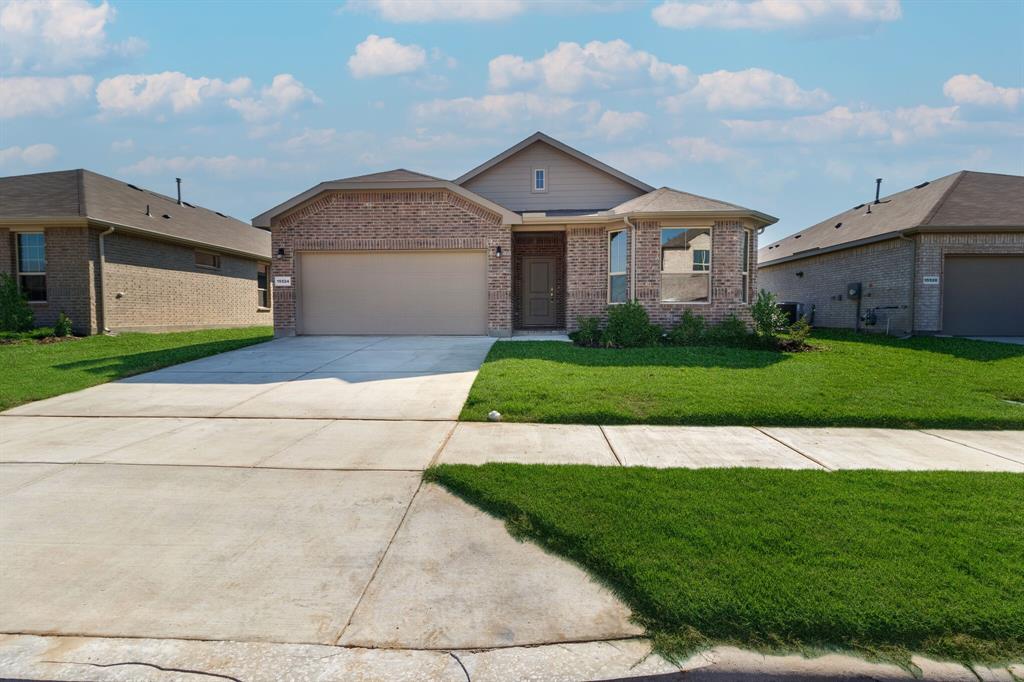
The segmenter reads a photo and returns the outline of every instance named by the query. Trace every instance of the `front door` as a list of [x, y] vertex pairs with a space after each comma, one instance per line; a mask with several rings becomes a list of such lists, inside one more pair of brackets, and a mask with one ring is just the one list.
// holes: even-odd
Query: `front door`
[[554, 326], [557, 321], [555, 288], [556, 284], [555, 259], [551, 258], [529, 257], [523, 257], [523, 301], [522, 326]]

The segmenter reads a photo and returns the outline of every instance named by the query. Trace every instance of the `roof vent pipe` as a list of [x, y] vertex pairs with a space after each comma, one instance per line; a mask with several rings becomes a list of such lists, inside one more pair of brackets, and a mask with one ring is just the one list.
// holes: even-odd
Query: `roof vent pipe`
[[[880, 201], [880, 187], [882, 182], [882, 178], [876, 178], [875, 183], [876, 181], [876, 194], [874, 202], [876, 204], [882, 203]], [[179, 202], [180, 204], [180, 199]]]
[[145, 214], [147, 217], [151, 217], [152, 216], [149, 203], [148, 205], [147, 203], [146, 208]]
[[181, 191], [181, 177], [176, 178], [177, 190], [177, 204], [180, 205], [182, 204]]

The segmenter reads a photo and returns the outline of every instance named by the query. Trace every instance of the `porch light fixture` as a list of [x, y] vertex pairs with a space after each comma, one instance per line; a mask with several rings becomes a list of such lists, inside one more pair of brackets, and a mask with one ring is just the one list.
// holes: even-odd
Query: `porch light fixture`
[[502, 255], [502, 248], [499, 244], [495, 249], [495, 256], [499, 259]]
[[279, 259], [283, 259], [285, 254], [285, 250], [282, 246], [277, 249], [277, 258]]

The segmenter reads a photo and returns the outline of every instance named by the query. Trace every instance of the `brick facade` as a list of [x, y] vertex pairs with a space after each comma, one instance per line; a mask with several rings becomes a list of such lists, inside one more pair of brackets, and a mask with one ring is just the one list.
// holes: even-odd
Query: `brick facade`
[[[269, 311], [259, 311], [256, 284], [257, 260], [221, 254], [221, 267], [217, 270], [205, 270], [195, 265], [193, 247], [115, 232], [105, 237], [106, 326], [113, 331], [165, 331], [185, 329], [262, 325], [271, 323]], [[81, 226], [56, 227], [45, 227], [47, 302], [32, 303], [37, 326], [52, 326], [61, 311], [71, 318], [76, 334], [97, 334], [102, 303], [98, 300], [101, 289], [98, 261], [98, 236], [102, 230]], [[4, 228], [0, 233], [0, 272], [15, 274], [14, 233]]]
[[[485, 250], [487, 254], [488, 333], [502, 337], [511, 333], [512, 323], [511, 275], [512, 269], [512, 244], [510, 228], [502, 223], [501, 217], [446, 189], [423, 190], [336, 191], [322, 196], [275, 220], [272, 229], [273, 276], [292, 277], [292, 287], [274, 289], [275, 331], [279, 336], [296, 334], [297, 313], [295, 297], [302, 284], [297, 260], [302, 251], [336, 251]], [[504, 257], [496, 255], [499, 246]]]
[[566, 240], [564, 232], [513, 232], [512, 246], [513, 266], [512, 288], [513, 314], [513, 329], [523, 328], [522, 319], [523, 259], [527, 257], [543, 257], [552, 258], [555, 263], [555, 287], [556, 317], [555, 328], [564, 329], [566, 324]]
[[[908, 240], [894, 239], [774, 265], [761, 266], [758, 271], [763, 286], [783, 300], [815, 305], [814, 325], [824, 327], [855, 328], [857, 304], [846, 296], [846, 284], [860, 282], [863, 288], [861, 309], [895, 306], [896, 310], [880, 310], [874, 331], [886, 331], [887, 322], [892, 333], [941, 333], [945, 256], [952, 255], [1024, 254], [1024, 232], [977, 233], [946, 232], [916, 234]], [[913, 321], [910, 313], [912, 277], [915, 285]], [[924, 277], [939, 277], [939, 284], [924, 284]]]
[[905, 334], [910, 330], [909, 297], [913, 244], [907, 240], [893, 239], [867, 245], [780, 264], [759, 267], [759, 276], [762, 287], [773, 293], [783, 302], [798, 302], [804, 304], [809, 315], [810, 306], [814, 307], [813, 322], [815, 326], [831, 328], [856, 328], [858, 319], [858, 302], [847, 297], [847, 284], [860, 282], [862, 286], [861, 311], [879, 307], [877, 325], [865, 329]]
[[220, 268], [215, 270], [200, 267], [195, 264], [195, 248], [116, 233], [105, 238], [106, 325], [113, 331], [165, 331], [181, 329], [254, 326], [271, 324], [271, 311], [259, 309], [256, 283], [257, 261], [226, 254], [220, 254]]
[[[674, 221], [634, 220], [637, 244], [636, 265], [636, 291], [628, 293], [630, 299], [636, 298], [646, 309], [654, 323], [670, 329], [687, 310], [714, 324], [731, 315], [750, 322], [750, 304], [757, 289], [756, 268], [757, 232], [737, 221], [715, 221], [712, 226], [711, 285], [711, 301], [707, 303], [669, 303], [661, 301], [661, 228], [679, 226]], [[605, 318], [608, 304], [608, 233], [624, 226], [590, 225], [569, 225], [567, 229], [567, 324], [570, 329], [576, 329], [578, 318], [594, 316]], [[748, 258], [749, 266], [747, 301], [743, 300], [743, 279], [741, 270], [742, 238], [744, 229], [750, 234]], [[632, 285], [632, 241], [631, 237], [627, 243], [627, 280]]]

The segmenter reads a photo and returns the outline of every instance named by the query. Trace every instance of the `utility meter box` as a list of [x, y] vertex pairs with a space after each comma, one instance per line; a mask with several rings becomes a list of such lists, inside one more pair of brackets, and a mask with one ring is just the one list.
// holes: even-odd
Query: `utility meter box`
[[862, 288], [862, 284], [858, 282], [859, 283], [852, 283], [847, 285], [847, 289], [846, 294], [848, 299], [853, 300], [858, 300], [861, 298]]

